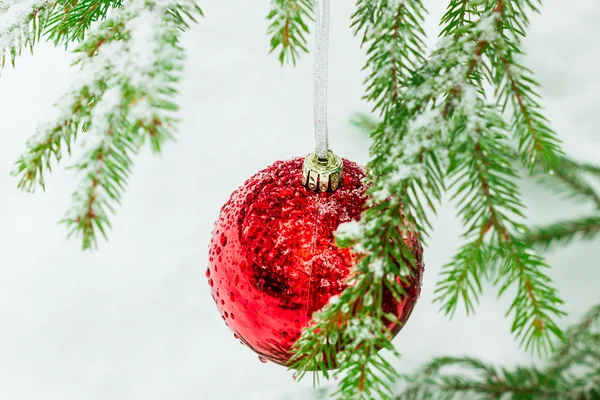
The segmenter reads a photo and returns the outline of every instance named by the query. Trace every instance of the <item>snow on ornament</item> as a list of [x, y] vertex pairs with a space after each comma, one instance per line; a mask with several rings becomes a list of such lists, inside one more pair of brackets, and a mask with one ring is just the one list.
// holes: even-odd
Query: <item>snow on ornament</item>
[[[213, 298], [225, 322], [239, 340], [257, 353], [262, 361], [268, 360], [286, 366], [292, 355], [290, 350], [304, 327], [310, 326], [312, 315], [338, 296], [347, 287], [349, 275], [359, 256], [350, 250], [337, 247], [334, 241], [334, 233], [340, 224], [358, 220], [367, 200], [364, 168], [355, 163], [338, 157], [329, 151], [328, 161], [320, 164], [315, 154], [309, 156], [304, 163], [302, 158], [276, 162], [253, 176], [234, 192], [223, 207], [215, 225], [209, 251], [209, 266], [206, 272]], [[417, 239], [412, 236], [406, 241], [417, 257], [418, 271], [404, 286], [407, 295], [400, 303], [384, 288], [383, 311], [396, 315], [401, 324], [389, 323], [388, 327], [395, 337], [411, 313], [420, 292], [422, 269], [422, 249]]]

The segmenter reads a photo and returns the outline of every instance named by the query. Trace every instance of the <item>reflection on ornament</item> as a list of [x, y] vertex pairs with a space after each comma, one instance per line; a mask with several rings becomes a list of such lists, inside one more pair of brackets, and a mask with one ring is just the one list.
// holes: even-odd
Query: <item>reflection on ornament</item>
[[[300, 337], [301, 329], [309, 325], [313, 313], [327, 304], [332, 296], [339, 295], [347, 285], [346, 280], [358, 257], [348, 249], [338, 248], [334, 242], [334, 232], [341, 223], [359, 219], [367, 198], [364, 169], [351, 161], [343, 160], [344, 168], [341, 185], [336, 191], [318, 192], [309, 190], [302, 183], [303, 158], [298, 158], [288, 161], [279, 161], [256, 174], [235, 191], [222, 209], [214, 229], [209, 251], [209, 266], [206, 272], [213, 298], [224, 320], [236, 337], [265, 359], [285, 366], [291, 357], [289, 351], [296, 340]], [[406, 288], [407, 295], [401, 304], [388, 293], [384, 295], [383, 307], [386, 312], [395, 313], [403, 324], [410, 315], [420, 291], [422, 266]], [[421, 246], [415, 238], [410, 245], [414, 250], [421, 265]], [[392, 323], [389, 328], [395, 336], [401, 326]]]

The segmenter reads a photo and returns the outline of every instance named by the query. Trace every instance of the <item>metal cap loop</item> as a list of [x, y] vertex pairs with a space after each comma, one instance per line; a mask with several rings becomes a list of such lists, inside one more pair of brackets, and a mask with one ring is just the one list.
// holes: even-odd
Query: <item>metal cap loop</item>
[[329, 190], [334, 191], [341, 185], [343, 174], [343, 160], [329, 149], [327, 161], [322, 160], [314, 153], [310, 154], [304, 159], [302, 184], [308, 187], [309, 190], [320, 192], [325, 192]]

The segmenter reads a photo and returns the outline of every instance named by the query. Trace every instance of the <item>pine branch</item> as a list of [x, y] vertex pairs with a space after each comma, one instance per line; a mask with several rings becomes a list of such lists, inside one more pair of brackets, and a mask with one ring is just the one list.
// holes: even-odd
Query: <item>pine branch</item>
[[[438, 285], [438, 296], [437, 300], [443, 303], [443, 310], [446, 314], [453, 315], [456, 310], [460, 300], [464, 301], [467, 314], [474, 313], [474, 306], [478, 301], [481, 291], [481, 275], [487, 274], [486, 268], [491, 262], [491, 249], [482, 242], [491, 227], [491, 221], [479, 220], [482, 227], [479, 235], [475, 236], [470, 243], [465, 244], [459, 251], [452, 262], [446, 265], [442, 273], [442, 280]], [[593, 217], [572, 221], [568, 221], [554, 224], [550, 226], [535, 229], [524, 238], [525, 243], [545, 249], [556, 241], [566, 244], [580, 236], [591, 241], [600, 230], [600, 222]], [[370, 132], [378, 123], [373, 117], [361, 114], [356, 114], [352, 122], [366, 132]], [[560, 161], [560, 171], [575, 169], [579, 172], [579, 167], [575, 162], [563, 157]], [[592, 189], [582, 185], [570, 185], [576, 194], [580, 187], [584, 189], [583, 193], [587, 194]], [[507, 153], [507, 159], [511, 158], [512, 151], [506, 147], [502, 150]], [[470, 215], [463, 222], [470, 222]], [[482, 122], [489, 119], [481, 118]], [[493, 118], [498, 121], [498, 115]], [[551, 174], [549, 178], [556, 179]], [[472, 227], [478, 227], [476, 222]], [[543, 172], [544, 177], [549, 175]]]
[[94, 22], [104, 19], [112, 8], [117, 8], [123, 6], [123, 0], [57, 0], [55, 10], [49, 19], [47, 28], [48, 38], [56, 43], [67, 44], [71, 42], [83, 40], [86, 32]]
[[[342, 240], [351, 243], [359, 254], [368, 254], [357, 267], [357, 283], [368, 280], [360, 274], [374, 274], [363, 262], [383, 268], [383, 276], [392, 273], [406, 277], [410, 270], [393, 265], [382, 251], [389, 252], [389, 241], [398, 242], [386, 228], [393, 220], [400, 232], [413, 231], [422, 237], [430, 228], [427, 213], [434, 210], [445, 189], [444, 181], [449, 171], [455, 180], [454, 192], [462, 199], [460, 213], [466, 226], [465, 236], [469, 241], [446, 270], [446, 279], [441, 282], [438, 299], [448, 313], [452, 313], [461, 296], [470, 312], [481, 291], [479, 280], [489, 262], [500, 264], [498, 285], [502, 294], [509, 286], [517, 286], [517, 294], [509, 311], [514, 317], [512, 330], [526, 349], [541, 352], [551, 347], [553, 337], [561, 337], [561, 332], [553, 319], [564, 314], [557, 307], [562, 303], [544, 272], [545, 262], [517, 238], [524, 228], [515, 218], [523, 218], [517, 186], [514, 182], [516, 174], [510, 162], [513, 153], [507, 145], [507, 131], [499, 111], [484, 103], [483, 78], [491, 69], [493, 59], [488, 56], [491, 44], [503, 39], [497, 27], [502, 20], [503, 1], [499, 0], [494, 7], [482, 9], [474, 3], [458, 3], [445, 17], [446, 25], [442, 30], [447, 34], [427, 61], [415, 56], [422, 45], [419, 18], [422, 5], [416, 1], [408, 11], [417, 14], [405, 28], [390, 16], [401, 16], [409, 2], [394, 2], [391, 10], [381, 10], [379, 4], [359, 0], [353, 24], [363, 35], [363, 43], [369, 43], [367, 69], [372, 71], [366, 82], [366, 97], [382, 116], [382, 122], [373, 133], [372, 160], [367, 167], [375, 179], [370, 190], [369, 210], [364, 211], [358, 231]], [[306, 362], [321, 353], [334, 354], [343, 353], [343, 348], [318, 346], [317, 334], [325, 336], [334, 331], [343, 334], [345, 328], [333, 323], [344, 315], [340, 310], [345, 305], [348, 309], [370, 291], [371, 283], [347, 288], [350, 297], [341, 296], [337, 306], [329, 306], [314, 316], [317, 324], [303, 335], [296, 349], [300, 370], [322, 369], [323, 365]], [[357, 364], [348, 364], [342, 370], [354, 371], [341, 381], [340, 388], [357, 388], [366, 377], [352, 369]], [[390, 215], [389, 210], [404, 209], [409, 224], [407, 226], [399, 215]], [[377, 394], [386, 398], [387, 392], [382, 388]], [[359, 396], [362, 390], [343, 394]], [[407, 266], [411, 266], [411, 257], [404, 257]], [[361, 363], [365, 369], [368, 357]], [[454, 167], [448, 168], [450, 158]], [[356, 317], [365, 315], [359, 310]]]
[[[338, 398], [371, 399], [377, 397], [390, 398], [393, 394], [389, 385], [397, 375], [394, 369], [376, 350], [383, 348], [394, 351], [388, 324], [400, 324], [396, 316], [385, 313], [382, 306], [384, 288], [400, 301], [405, 294], [401, 281], [406, 281], [419, 267], [413, 251], [405, 241], [414, 230], [402, 210], [401, 204], [407, 205], [413, 187], [408, 186], [396, 196], [374, 196], [370, 207], [362, 216], [360, 225], [342, 226], [339, 231], [338, 244], [344, 247], [353, 246], [356, 253], [365, 255], [354, 268], [353, 282], [334, 302], [313, 315], [314, 325], [304, 330], [295, 347], [292, 368], [299, 370], [297, 376], [300, 380], [308, 371], [321, 371], [325, 378], [329, 377], [328, 369], [335, 364], [341, 377], [337, 394]], [[423, 58], [424, 43], [421, 25], [425, 11], [419, 0], [397, 1], [357, 0], [357, 9], [352, 18], [356, 34], [363, 34], [363, 44], [367, 44], [369, 57], [366, 67], [370, 72], [366, 82], [367, 90], [365, 97], [374, 103], [374, 107], [384, 115], [385, 125], [381, 125], [374, 134], [374, 154], [387, 154], [377, 146], [391, 147], [380, 136], [396, 134], [403, 108], [398, 106], [403, 86], [407, 83]], [[412, 153], [403, 155], [405, 159], [419, 157], [430, 161], [431, 157], [424, 158], [428, 150], [417, 146]], [[396, 163], [384, 164], [375, 159], [370, 165], [369, 170], [374, 174]], [[412, 130], [415, 136], [430, 134], [416, 127]], [[395, 145], [400, 145], [401, 137], [395, 137]], [[378, 192], [376, 188], [371, 190], [372, 195]]]
[[[354, 282], [327, 306], [313, 315], [314, 324], [305, 330], [295, 345], [291, 368], [297, 370], [297, 378], [302, 379], [308, 372], [321, 371], [326, 378], [330, 377], [328, 370], [334, 366], [338, 368], [335, 375], [342, 375], [337, 393], [340, 398], [370, 399], [377, 397], [389, 398], [393, 395], [390, 385], [397, 376], [396, 371], [377, 350], [383, 348], [396, 353], [391, 342], [391, 333], [387, 325], [401, 324], [395, 315], [384, 312], [382, 308], [383, 292], [388, 290], [399, 301], [405, 293], [402, 285], [398, 283], [397, 277], [402, 276], [403, 283], [419, 268], [412, 253], [415, 249], [409, 248], [401, 231], [391, 222], [398, 218], [402, 218], [399, 207], [379, 208], [379, 211], [387, 216], [388, 223], [383, 227], [372, 225], [372, 229], [360, 232], [360, 237], [369, 239], [367, 243], [362, 242], [363, 249], [362, 254], [366, 254], [355, 267]], [[356, 232], [349, 232], [346, 226], [339, 230], [338, 244], [343, 247], [354, 245]], [[398, 263], [393, 260], [405, 260]]]
[[21, 55], [23, 48], [28, 47], [32, 53], [34, 44], [39, 42], [55, 6], [55, 2], [48, 0], [0, 0], [0, 67], [4, 68], [8, 56], [13, 67], [15, 66], [15, 60], [17, 56]]
[[[509, 311], [515, 315], [512, 330], [526, 349], [542, 352], [551, 346], [551, 334], [560, 336], [560, 330], [553, 319], [564, 314], [556, 308], [562, 303], [543, 271], [547, 266], [541, 258], [537, 256], [529, 246], [521, 242], [516, 235], [525, 229], [523, 225], [515, 221], [515, 217], [524, 218], [515, 180], [516, 174], [510, 162], [511, 150], [506, 143], [508, 138], [501, 116], [493, 109], [480, 106], [476, 115], [466, 110], [462, 119], [457, 116], [456, 136], [466, 132], [464, 144], [469, 150], [456, 151], [462, 155], [453, 161], [454, 166], [451, 171], [456, 189], [454, 197], [458, 199], [459, 212], [467, 229], [464, 235], [469, 241], [450, 264], [444, 267], [441, 280], [438, 284], [436, 301], [440, 302], [445, 313], [452, 315], [456, 310], [459, 300], [463, 299], [468, 313], [474, 311], [473, 304], [481, 294], [480, 276], [486, 274], [486, 267], [495, 259], [499, 259], [501, 267], [497, 283], [502, 282], [500, 294], [514, 283], [518, 288], [516, 297]], [[484, 240], [488, 234], [492, 236], [488, 242]]]
[[[433, 78], [420, 76], [418, 84], [414, 83], [424, 61], [424, 34], [419, 23], [425, 11], [421, 2], [390, 2], [391, 10], [387, 11], [375, 8], [368, 2], [359, 1], [353, 24], [357, 33], [363, 31], [363, 43], [369, 43], [368, 53], [369, 59], [364, 67], [372, 72], [365, 82], [366, 88], [365, 98], [374, 104], [374, 111], [378, 111], [383, 118], [381, 123], [371, 134], [373, 142], [371, 149], [372, 159], [368, 166], [372, 177], [386, 177], [374, 180], [371, 190], [371, 205], [386, 203], [390, 196], [397, 195], [391, 206], [403, 206], [407, 212], [407, 217], [416, 230], [425, 234], [430, 227], [427, 211], [434, 211], [444, 189], [443, 177], [448, 159], [446, 144], [448, 139], [443, 124], [441, 110], [429, 107], [435, 95], [421, 89], [433, 85]], [[402, 16], [407, 22], [401, 30], [398, 20], [384, 19], [385, 15], [391, 16], [395, 15]], [[430, 90], [442, 95], [444, 88], [437, 87]], [[379, 25], [371, 26], [364, 21], [378, 21]], [[362, 12], [363, 18], [355, 18]], [[371, 32], [375, 32], [378, 36], [373, 37]], [[426, 198], [422, 203], [420, 196]]]
[[[67, 45], [71, 42], [79, 42], [83, 40], [87, 31], [94, 22], [100, 21], [106, 18], [110, 10], [122, 7], [124, 0], [0, 0], [0, 64], [3, 68], [8, 57], [14, 67], [16, 57], [20, 55], [23, 48], [28, 47], [32, 52], [34, 45], [44, 37], [57, 43]], [[196, 22], [196, 16], [203, 13], [197, 5], [190, 8], [186, 1], [174, 2], [168, 12], [172, 17], [171, 22], [183, 29], [189, 27], [187, 20]]]
[[[549, 399], [568, 398], [569, 392], [559, 387], [553, 388], [551, 382], [547, 382], [536, 370], [529, 368], [518, 368], [514, 371], [500, 371], [490, 366], [485, 365], [475, 359], [465, 358], [443, 358], [434, 360], [436, 374], [427, 373], [417, 379], [410, 377], [405, 378], [411, 385], [398, 396], [394, 400], [457, 399], [470, 399], [474, 400], [495, 399]], [[451, 374], [446, 373], [445, 369], [457, 369], [462, 368], [460, 372]], [[550, 387], [541, 387], [545, 385]]]
[[576, 162], [572, 160], [569, 160], [572, 164], [584, 172], [587, 172], [594, 175], [596, 177], [600, 177], [600, 168], [599, 166], [588, 163]]
[[592, 200], [595, 204], [597, 208], [600, 208], [600, 197], [594, 188], [588, 183], [584, 177], [575, 170], [569, 169], [562, 163], [559, 160], [558, 168], [552, 171], [550, 177], [554, 177], [559, 180], [565, 185], [567, 185], [569, 190], [568, 195], [571, 198], [580, 198], [583, 200]]
[[[73, 195], [74, 205], [62, 222], [67, 226], [71, 234], [81, 235], [84, 250], [94, 247], [99, 233], [103, 235], [110, 226], [109, 217], [120, 200], [133, 164], [132, 158], [147, 140], [153, 151], [158, 152], [166, 140], [171, 138], [177, 122], [174, 116], [177, 106], [172, 99], [176, 92], [175, 85], [179, 79], [183, 64], [184, 52], [179, 43], [181, 32], [180, 15], [200, 13], [195, 1], [158, 2], [143, 0], [135, 0], [118, 9], [96, 29], [90, 32], [75, 52], [79, 55], [76, 62], [82, 70], [78, 81], [60, 103], [55, 121], [39, 127], [37, 135], [28, 141], [27, 152], [18, 160], [14, 175], [20, 176], [19, 187], [33, 192], [37, 185], [44, 187], [43, 171], [50, 170], [53, 161], [58, 162], [62, 159], [65, 147], [68, 153], [74, 140], [81, 134], [85, 151], [83, 157], [73, 167], [82, 178], [80, 187]], [[138, 29], [148, 23], [154, 30]]]
[[379, 2], [367, 0], [358, 0], [356, 4], [356, 10], [352, 17], [352, 26], [355, 30], [355, 35], [362, 34], [362, 45], [368, 44], [367, 54], [369, 58], [364, 68], [371, 71], [365, 82], [366, 90], [365, 98], [374, 104], [374, 110], [379, 110], [381, 115], [386, 116], [396, 104], [401, 97], [402, 88], [407, 86], [417, 68], [425, 61], [424, 54], [425, 46], [424, 42], [425, 34], [421, 25], [425, 9], [421, 1], [410, 0], [406, 1], [384, 0]]
[[567, 341], [557, 343], [557, 348], [546, 368], [518, 367], [511, 369], [499, 369], [473, 358], [442, 357], [433, 360], [414, 374], [403, 377], [407, 385], [395, 399], [399, 400], [452, 399], [511, 399], [515, 400], [536, 399], [561, 399], [594, 400], [600, 397], [600, 306], [594, 306], [581, 322], [566, 331]]
[[315, 0], [272, 0], [272, 9], [266, 18], [271, 22], [267, 32], [271, 37], [271, 52], [275, 51], [279, 49], [279, 61], [283, 64], [291, 61], [294, 66], [301, 52], [308, 53], [306, 36], [310, 31], [307, 20], [314, 21], [313, 11], [314, 13]]
[[538, 227], [534, 228], [523, 237], [524, 242], [532, 245], [544, 250], [548, 249], [553, 246], [560, 245], [565, 246], [576, 240], [582, 240], [591, 241], [597, 238], [600, 233], [600, 216], [591, 216], [570, 220], [557, 222], [546, 226]]
[[498, 39], [494, 41], [491, 53], [492, 64], [490, 80], [496, 84], [499, 99], [505, 106], [509, 101], [513, 106], [514, 110], [512, 122], [512, 127], [519, 142], [519, 148], [523, 164], [532, 170], [539, 159], [545, 170], [553, 169], [562, 153], [559, 140], [555, 132], [550, 128], [548, 120], [543, 116], [538, 91], [540, 86], [533, 76], [533, 72], [518, 62], [517, 58], [524, 54], [520, 48], [521, 37], [525, 36], [525, 31], [528, 25], [528, 14], [538, 11], [534, 4], [541, 1], [523, 0], [502, 0], [493, 2], [497, 11], [501, 16], [497, 23]]
[[567, 340], [559, 344], [552, 356], [545, 371], [548, 375], [555, 376], [563, 375], [568, 370], [577, 368], [579, 366], [584, 365], [597, 368], [600, 363], [600, 304], [591, 308], [586, 314], [581, 322], [568, 329], [565, 334]]
[[[481, 76], [490, 68], [483, 58], [491, 44], [500, 38], [496, 28], [501, 18], [502, 0], [487, 12], [479, 13], [474, 9], [469, 14], [479, 15], [479, 19], [462, 27], [453, 19], [449, 19], [449, 24], [454, 24], [453, 37], [443, 39], [438, 52], [440, 61], [428, 63], [443, 66], [425, 72], [433, 82], [444, 82], [445, 71], [452, 77], [446, 87], [441, 117], [453, 119], [455, 125], [450, 127], [453, 139], [451, 151], [455, 168], [450, 170], [455, 180], [454, 188], [455, 196], [460, 196], [459, 210], [466, 228], [465, 236], [469, 241], [450, 264], [444, 268], [444, 277], [438, 287], [438, 300], [447, 314], [454, 314], [459, 299], [463, 299], [468, 312], [472, 312], [481, 290], [479, 280], [490, 257], [501, 259], [503, 282], [500, 293], [514, 283], [519, 289], [510, 311], [514, 312], [513, 331], [527, 349], [541, 351], [549, 349], [551, 335], [560, 335], [560, 331], [552, 319], [563, 314], [555, 307], [561, 303], [542, 270], [548, 266], [526, 246], [520, 243], [516, 235], [523, 230], [523, 225], [515, 221], [515, 217], [523, 218], [517, 186], [512, 181], [517, 175], [510, 165], [511, 149], [503, 142], [507, 138], [502, 118], [493, 107], [484, 106]], [[426, 99], [436, 99], [437, 92], [425, 93]], [[493, 234], [489, 242], [483, 241], [489, 230]], [[449, 63], [453, 56], [458, 60], [455, 64]], [[425, 88], [435, 88], [435, 84], [426, 84]], [[452, 50], [444, 54], [444, 47]], [[437, 126], [429, 121], [428, 126]]]
[[502, 259], [500, 266], [500, 275], [495, 283], [502, 283], [499, 293], [500, 296], [513, 284], [517, 286], [517, 294], [507, 313], [514, 313], [514, 318], [511, 330], [520, 341], [520, 345], [527, 350], [543, 355], [553, 349], [553, 338], [563, 339], [563, 334], [554, 319], [566, 315], [560, 308], [563, 303], [550, 279], [543, 270], [549, 267], [542, 258], [538, 255], [527, 245], [514, 236], [510, 236], [504, 239], [504, 247], [496, 249]]
[[86, 137], [95, 134], [97, 142], [89, 146], [89, 150], [79, 162], [73, 166], [82, 175], [82, 181], [79, 190], [73, 194], [74, 206], [62, 222], [70, 229], [69, 236], [81, 234], [83, 249], [97, 247], [97, 230], [106, 238], [106, 227], [110, 227], [108, 213], [114, 213], [114, 202], [119, 202], [133, 163], [131, 155], [138, 151], [137, 137], [131, 134], [131, 127], [120, 111], [120, 102], [122, 95], [119, 88], [106, 91], [99, 102], [95, 106], [95, 110], [102, 110], [106, 115], [93, 115], [98, 119], [102, 118], [106, 124], [98, 128], [98, 122], [92, 123]]
[[[584, 175], [588, 174], [600, 176], [600, 168], [590, 164], [579, 163], [569, 158], [563, 156], [558, 159], [556, 170], [545, 171], [539, 160], [533, 172], [533, 176], [539, 178], [541, 182], [554, 190], [558, 190], [564, 193], [567, 198], [592, 201], [600, 208], [600, 196], [588, 181]], [[355, 113], [351, 119], [350, 123], [366, 133], [370, 133], [376, 130], [381, 122], [374, 118], [373, 116], [361, 113]], [[519, 154], [517, 150], [511, 150], [511, 158], [517, 158]]]
[[439, 36], [446, 37], [457, 37], [461, 36], [463, 28], [471, 24], [471, 15], [479, 15], [477, 4], [473, 4], [472, 0], [451, 0], [444, 15], [441, 20], [442, 30]]
[[587, 176], [591, 174], [593, 177], [593, 172], [596, 167], [589, 165], [582, 165], [566, 157], [560, 157], [557, 162], [556, 168], [548, 172], [538, 166], [534, 171], [534, 176], [539, 177], [542, 182], [551, 188], [563, 192], [570, 199], [575, 199], [585, 201], [591, 201], [595, 204], [596, 208], [600, 209], [600, 196], [588, 181]]

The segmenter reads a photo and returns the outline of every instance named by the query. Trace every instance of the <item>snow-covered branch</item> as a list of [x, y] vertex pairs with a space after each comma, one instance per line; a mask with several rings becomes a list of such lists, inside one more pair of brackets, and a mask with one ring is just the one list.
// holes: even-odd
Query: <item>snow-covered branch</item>
[[74, 167], [82, 178], [80, 187], [73, 196], [75, 204], [63, 221], [73, 233], [82, 234], [84, 249], [95, 244], [97, 231], [104, 233], [115, 204], [119, 202], [133, 162], [132, 157], [144, 142], [149, 142], [153, 151], [159, 151], [164, 142], [173, 135], [176, 121], [174, 113], [178, 108], [172, 96], [177, 93], [175, 85], [183, 68], [184, 50], [178, 45], [181, 32], [180, 19], [182, 15], [200, 13], [194, 1], [156, 0], [135, 0], [113, 11], [98, 27], [88, 32], [87, 37], [76, 50], [78, 56], [75, 62], [81, 69], [72, 88], [56, 107], [57, 116], [48, 123], [40, 126], [37, 133], [28, 143], [28, 150], [19, 160], [15, 173], [21, 177], [20, 187], [34, 191], [36, 184], [44, 184], [42, 171], [51, 165], [52, 159], [60, 161], [66, 144], [67, 152], [78, 134], [84, 149], [84, 155]]
[[57, 1], [45, 0], [0, 0], [0, 61], [2, 68], [5, 64], [7, 56], [14, 66], [16, 56], [20, 55], [23, 48], [28, 46], [31, 50], [34, 44], [40, 40], [41, 36], [45, 29], [49, 17]]

